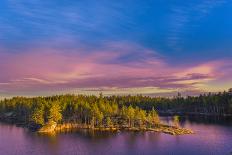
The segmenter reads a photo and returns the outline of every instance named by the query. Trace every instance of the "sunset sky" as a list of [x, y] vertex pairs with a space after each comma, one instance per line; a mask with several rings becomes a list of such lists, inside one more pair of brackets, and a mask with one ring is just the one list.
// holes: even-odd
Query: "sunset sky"
[[232, 85], [232, 0], [119, 0], [115, 1], [105, 0], [45, 0], [0, 0], [0, 98], [19, 95], [28, 96], [67, 93], [99, 94], [101, 92], [106, 95], [119, 94], [140, 94], [154, 96], [171, 96], [179, 92], [188, 95], [194, 95], [206, 92], [214, 92], [228, 90]]

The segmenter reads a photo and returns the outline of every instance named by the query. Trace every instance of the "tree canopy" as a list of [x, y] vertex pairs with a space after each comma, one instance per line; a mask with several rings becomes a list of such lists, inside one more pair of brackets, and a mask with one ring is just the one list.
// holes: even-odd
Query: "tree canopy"
[[130, 95], [126, 96], [103, 96], [102, 94], [98, 97], [93, 95], [89, 96], [83, 95], [60, 95], [45, 97], [35, 97], [31, 98], [21, 97], [13, 97], [13, 98], [0, 101], [0, 115], [2, 117], [8, 113], [12, 113], [15, 121], [30, 124], [35, 124], [41, 126], [50, 121], [58, 122], [70, 122], [91, 125], [92, 127], [101, 126], [117, 126], [117, 125], [133, 127], [154, 126], [159, 125], [160, 122], [158, 113], [167, 112], [171, 112], [176, 113], [180, 112], [185, 113], [202, 113], [223, 115], [232, 114], [232, 94], [228, 92], [212, 94], [212, 93], [196, 96], [183, 97], [180, 95], [172, 98], [156, 97], [152, 97], [139, 95], [133, 96]]

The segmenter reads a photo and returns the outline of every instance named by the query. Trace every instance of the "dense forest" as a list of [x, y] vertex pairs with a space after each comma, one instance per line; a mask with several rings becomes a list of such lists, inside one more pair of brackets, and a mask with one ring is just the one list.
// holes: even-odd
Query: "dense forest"
[[100, 96], [70, 95], [61, 95], [46, 97], [36, 97], [32, 98], [20, 97], [16, 97], [0, 101], [0, 119], [4, 119], [5, 117], [10, 118], [18, 123], [26, 124], [35, 127], [41, 127], [47, 122], [52, 121], [62, 123], [71, 122], [90, 125], [94, 127], [104, 126], [109, 127], [121, 125], [122, 126], [136, 127], [151, 126], [156, 126], [160, 124], [158, 112], [159, 113], [197, 114], [220, 115], [232, 115], [232, 92], [215, 93], [211, 93], [198, 96], [193, 96], [183, 97], [179, 94], [175, 97], [170, 98], [158, 97], [152, 97], [139, 95], [135, 96], [103, 96], [101, 93]]
[[157, 113], [153, 108], [148, 112], [138, 107], [133, 107], [132, 105], [126, 106], [121, 98], [117, 97], [103, 97], [101, 93], [99, 97], [94, 96], [74, 95], [65, 95], [46, 97], [24, 98], [26, 97], [15, 97], [11, 99], [5, 100], [0, 102], [0, 115], [2, 119], [6, 118], [10, 118], [16, 122], [13, 123], [20, 123], [29, 125], [32, 127], [41, 127], [46, 123], [51, 121], [59, 123], [76, 123], [86, 125], [90, 125], [94, 128], [95, 127], [100, 127], [104, 126], [107, 127], [122, 126], [133, 127], [154, 126], [159, 124], [159, 117]]
[[227, 92], [211, 93], [204, 94], [197, 96], [193, 96], [181, 97], [180, 93], [179, 92], [177, 96], [171, 98], [161, 97], [156, 97], [154, 98], [146, 96], [130, 96], [114, 97], [116, 96], [108, 97], [112, 100], [116, 100], [119, 105], [124, 105], [128, 106], [131, 105], [134, 107], [138, 106], [139, 107], [145, 110], [150, 110], [154, 107], [159, 113], [168, 114], [192, 114], [213, 115], [219, 115], [221, 116], [232, 115], [232, 90], [231, 90]]

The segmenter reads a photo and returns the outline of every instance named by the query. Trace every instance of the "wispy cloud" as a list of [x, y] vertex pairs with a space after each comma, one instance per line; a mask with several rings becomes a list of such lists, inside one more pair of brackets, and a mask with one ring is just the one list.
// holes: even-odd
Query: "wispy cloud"
[[199, 21], [205, 17], [210, 14], [211, 11], [216, 8], [219, 7], [227, 2], [226, 0], [203, 0], [205, 1], [201, 1], [198, 3], [187, 3], [186, 5], [176, 6], [172, 8], [172, 11], [170, 19], [170, 26], [169, 33], [167, 39], [167, 40], [169, 47], [173, 49], [178, 51], [182, 50], [182, 46], [184, 45], [183, 41], [186, 34], [187, 33], [191, 32], [192, 29], [198, 26], [199, 26]]
[[[38, 47], [28, 48], [22, 53], [18, 54], [16, 53], [12, 54], [0, 52], [0, 56], [2, 60], [0, 67], [2, 73], [0, 79], [0, 90], [10, 92], [31, 91], [66, 90], [70, 90], [94, 88], [98, 88], [104, 90], [110, 89], [110, 92], [115, 91], [121, 92], [122, 89], [131, 90], [138, 87], [142, 94], [148, 91], [141, 91], [143, 90], [147, 90], [147, 87], [153, 87], [152, 91], [166, 92], [183, 90], [194, 91], [201, 91], [202, 88], [199, 85], [207, 84], [208, 82], [220, 79], [231, 73], [226, 70], [221, 71], [221, 68], [232, 64], [226, 60], [218, 60], [189, 65], [188, 66], [184, 65], [175, 66], [171, 64], [163, 57], [148, 49], [129, 43], [123, 43], [114, 42], [102, 45], [101, 50], [97, 49], [97, 50], [85, 48], [74, 48], [66, 49], [51, 47]], [[130, 56], [132, 57], [129, 61], [123, 61]], [[87, 49], [89, 53], [85, 53]], [[140, 56], [142, 52], [144, 56]]]
[[[131, 1], [121, 1], [117, 2], [105, 1], [100, 2], [94, 1], [70, 1], [63, 3], [65, 1], [17, 0], [4, 0], [3, 7], [0, 18], [0, 68], [1, 72], [0, 77], [0, 93], [30, 93], [34, 92], [39, 94], [58, 91], [65, 92], [74, 91], [92, 93], [98, 91], [125, 93], [130, 91], [147, 94], [156, 93], [172, 93], [180, 90], [191, 93], [210, 90], [217, 91], [230, 87], [224, 83], [231, 83], [232, 65], [225, 53], [230, 46], [223, 48], [213, 49], [212, 51], [217, 51], [219, 57], [210, 57], [211, 53], [210, 49], [205, 50], [196, 48], [192, 46], [198, 42], [190, 38], [190, 46], [188, 43], [187, 35], [200, 27], [200, 23], [217, 8], [227, 4], [228, 0], [211, 0], [169, 3], [158, 1], [138, 1], [131, 3]], [[171, 52], [180, 50], [188, 45], [185, 55], [180, 53], [173, 55], [169, 55]], [[229, 40], [230, 35], [221, 37], [226, 40]], [[221, 87], [215, 87], [219, 83], [223, 83]], [[223, 54], [221, 54], [221, 49], [225, 49]], [[200, 28], [199, 32], [205, 32]], [[204, 43], [210, 43], [207, 41], [201, 41]], [[228, 22], [223, 26], [227, 27]], [[220, 37], [214, 40], [219, 41]], [[195, 54], [197, 57], [190, 57]], [[225, 17], [229, 19], [229, 14]], [[192, 52], [194, 48], [196, 54]], [[221, 16], [226, 15], [222, 12]], [[178, 58], [184, 57], [182, 60]]]
[[[45, 37], [46, 38], [57, 36], [72, 36], [77, 38], [86, 42], [101, 41], [105, 41], [106, 38], [114, 38], [114, 36], [118, 34], [114, 30], [119, 27], [120, 31], [124, 31], [125, 28], [133, 26], [133, 22], [123, 10], [127, 9], [122, 2], [113, 3], [105, 1], [100, 3], [93, 1], [90, 2], [86, 1], [71, 1], [64, 4], [60, 1], [43, 1], [35, 0], [31, 1], [23, 0], [7, 0], [9, 10], [12, 15], [17, 15], [17, 19], [21, 21], [17, 24], [10, 22], [0, 22], [0, 27], [1, 25], [10, 30], [6, 33], [11, 34], [11, 31], [18, 31], [18, 36], [22, 37], [26, 31], [30, 30], [35, 38], [40, 39]], [[12, 33], [13, 36], [17, 35]], [[7, 34], [3, 35], [7, 37]], [[118, 23], [119, 25], [115, 25]]]

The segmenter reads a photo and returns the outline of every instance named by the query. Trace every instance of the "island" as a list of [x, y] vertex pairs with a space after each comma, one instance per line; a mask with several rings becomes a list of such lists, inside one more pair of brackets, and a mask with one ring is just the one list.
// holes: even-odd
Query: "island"
[[[69, 95], [60, 95], [45, 97], [34, 97], [30, 98], [24, 97], [16, 97], [0, 101], [0, 120], [2, 121], [9, 122], [26, 127], [33, 131], [41, 133], [51, 133], [72, 130], [78, 130], [85, 129], [97, 131], [112, 131], [118, 132], [123, 130], [130, 131], [149, 131], [160, 132], [174, 135], [193, 134], [194, 132], [190, 129], [182, 128], [179, 123], [179, 117], [174, 115], [172, 124], [165, 124], [161, 122], [157, 111], [154, 106], [150, 109], [146, 109], [133, 104], [137, 96], [129, 96], [125, 97], [115, 96], [103, 96], [101, 93], [99, 96], [73, 95], [67, 94]], [[137, 97], [141, 102], [143, 98]]]

